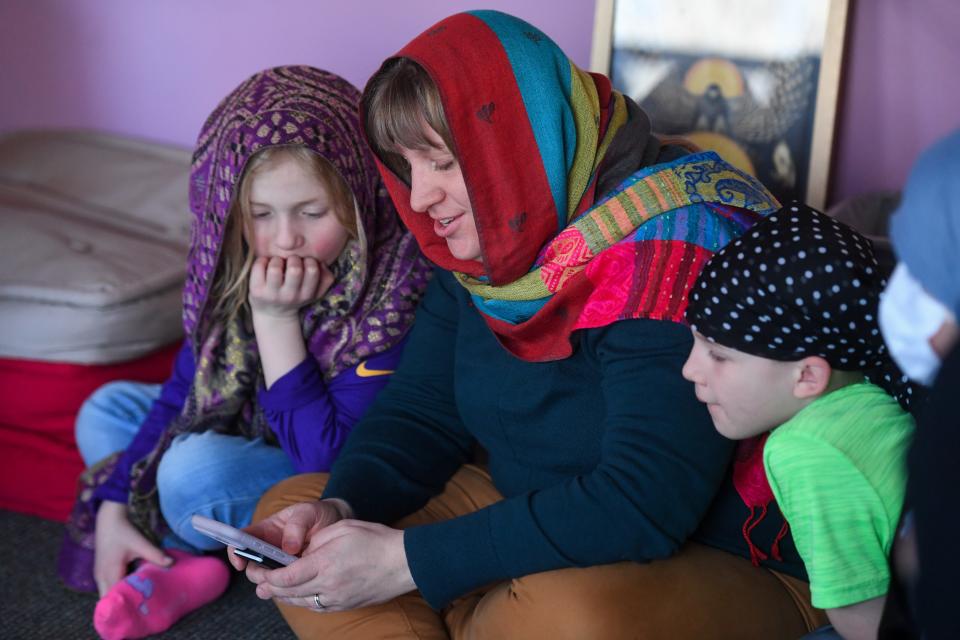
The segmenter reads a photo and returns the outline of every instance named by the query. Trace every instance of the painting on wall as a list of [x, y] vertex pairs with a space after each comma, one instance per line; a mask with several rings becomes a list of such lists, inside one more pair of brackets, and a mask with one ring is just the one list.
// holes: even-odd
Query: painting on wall
[[792, 0], [774, 3], [767, 0], [689, 0], [667, 3], [657, 0], [597, 0], [591, 68], [610, 76], [616, 88], [633, 98], [650, 115], [655, 132], [686, 137], [702, 148], [714, 150], [731, 163], [757, 177], [783, 201], [798, 199], [822, 210], [826, 200], [848, 0]]

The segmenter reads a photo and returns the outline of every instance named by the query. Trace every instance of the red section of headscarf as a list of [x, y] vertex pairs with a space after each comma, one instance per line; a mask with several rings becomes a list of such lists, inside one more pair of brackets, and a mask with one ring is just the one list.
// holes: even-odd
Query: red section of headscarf
[[[742, 528], [743, 535], [750, 551], [752, 563], [757, 567], [760, 561], [765, 560], [769, 557], [754, 544], [750, 536], [751, 532], [766, 516], [769, 504], [774, 500], [774, 495], [768, 481], [763, 463], [763, 451], [769, 432], [759, 436], [741, 441], [737, 445], [733, 471], [733, 482], [736, 490], [746, 506], [750, 508], [750, 513]], [[779, 549], [779, 543], [788, 533], [788, 523], [784, 521], [771, 547], [771, 555], [778, 561], [782, 560]]]
[[[492, 284], [509, 283], [527, 273], [541, 247], [558, 233], [558, 216], [533, 132], [510, 62], [497, 36], [481, 19], [462, 13], [445, 20], [420, 35], [396, 55], [411, 58], [425, 68], [439, 88], [474, 213], [485, 263], [458, 260], [450, 254], [446, 241], [435, 234], [433, 219], [410, 208], [410, 187], [377, 159], [383, 179], [404, 221], [418, 241], [425, 255], [443, 268], [476, 276], [487, 274]], [[623, 283], [606, 279], [591, 279], [584, 271], [571, 278], [531, 320], [515, 325], [484, 315], [484, 319], [503, 345], [516, 356], [527, 361], [546, 361], [568, 357], [572, 350], [569, 339], [574, 327], [590, 295], [602, 295], [598, 288], [618, 287]], [[614, 316], [591, 322], [589, 326], [604, 326], [616, 320], [635, 317], [641, 301], [658, 308], [645, 308], [643, 316], [682, 321], [687, 292], [707, 256], [697, 249], [694, 268], [678, 268], [677, 272], [689, 276], [665, 283], [651, 279], [642, 280], [639, 295], [626, 300], [629, 311], [622, 303]], [[615, 95], [609, 80], [601, 74], [591, 74], [599, 96], [601, 139], [609, 123]], [[596, 180], [592, 180], [576, 209], [578, 215], [594, 204]], [[458, 77], [464, 68], [479, 69], [481, 74], [471, 82], [444, 82], [445, 78]], [[639, 256], [655, 250], [652, 246], [635, 250]], [[596, 258], [598, 269], [610, 254]], [[659, 253], [672, 254], [668, 247], [660, 247]], [[497, 188], [507, 182], [510, 188]]]
[[[487, 274], [494, 285], [510, 283], [528, 272], [543, 244], [558, 232], [557, 214], [532, 128], [511, 64], [498, 37], [481, 19], [469, 14], [458, 14], [445, 19], [413, 40], [396, 55], [414, 59], [425, 69], [440, 89], [445, 114], [454, 137], [455, 153], [462, 169], [479, 234], [486, 270], [478, 262], [457, 260], [451, 256], [445, 241], [434, 233], [432, 219], [409, 208], [409, 187], [393, 175], [386, 179], [387, 185], [404, 221], [415, 235], [427, 257], [443, 268], [476, 276]], [[467, 68], [472, 72], [468, 82], [446, 81], [451, 78], [461, 78]], [[496, 188], [497, 183], [507, 183], [510, 188]], [[530, 198], [532, 193], [543, 197]]]
[[[573, 352], [569, 337], [572, 332], [579, 329], [603, 327], [623, 319], [644, 318], [682, 323], [687, 304], [688, 295], [704, 263], [712, 256], [712, 252], [683, 241], [649, 241], [637, 243], [622, 243], [608, 249], [592, 260], [589, 267], [569, 280], [559, 294], [554, 296], [531, 320], [515, 325], [489, 317], [484, 318], [503, 346], [519, 358], [529, 361], [545, 361], [566, 358]], [[542, 322], [550, 322], [550, 331], [544, 331]]]

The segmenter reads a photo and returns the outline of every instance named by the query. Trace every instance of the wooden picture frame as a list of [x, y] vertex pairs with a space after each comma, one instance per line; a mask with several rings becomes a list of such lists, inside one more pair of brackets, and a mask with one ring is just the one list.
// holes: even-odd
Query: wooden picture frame
[[700, 147], [717, 150], [727, 160], [755, 175], [783, 201], [797, 198], [822, 211], [826, 204], [845, 34], [850, 0], [727, 0], [689, 0], [673, 3], [650, 0], [597, 0], [590, 69], [610, 76], [615, 87], [636, 100], [650, 116], [656, 132], [690, 137]]

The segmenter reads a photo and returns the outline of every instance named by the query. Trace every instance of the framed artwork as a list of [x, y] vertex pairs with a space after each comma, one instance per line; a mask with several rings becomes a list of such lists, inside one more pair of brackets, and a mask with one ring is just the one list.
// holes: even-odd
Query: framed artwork
[[822, 211], [826, 201], [843, 46], [849, 0], [686, 0], [677, 3], [658, 0], [597, 0], [591, 69], [609, 75], [615, 87], [632, 98], [650, 115], [655, 133], [686, 136], [702, 148], [715, 150], [728, 161], [758, 178], [783, 201], [799, 199]]

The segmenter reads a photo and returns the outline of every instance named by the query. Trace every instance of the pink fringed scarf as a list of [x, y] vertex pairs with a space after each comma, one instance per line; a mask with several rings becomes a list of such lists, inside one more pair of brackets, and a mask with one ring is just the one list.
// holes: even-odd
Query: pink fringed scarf
[[[769, 432], [759, 436], [741, 441], [737, 444], [733, 472], [733, 482], [736, 490], [743, 501], [750, 509], [750, 513], [742, 528], [742, 533], [750, 551], [751, 561], [754, 566], [759, 566], [760, 561], [766, 560], [769, 556], [755, 545], [750, 537], [753, 530], [766, 516], [769, 504], [775, 499], [766, 475], [763, 463], [763, 451]], [[770, 549], [770, 554], [774, 560], [782, 561], [778, 545], [790, 530], [785, 519]]]

